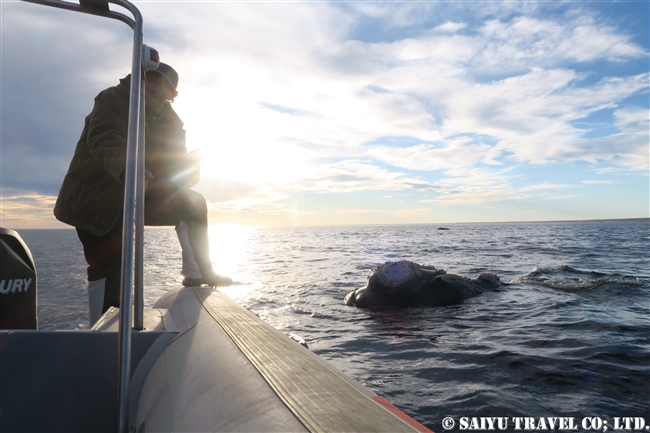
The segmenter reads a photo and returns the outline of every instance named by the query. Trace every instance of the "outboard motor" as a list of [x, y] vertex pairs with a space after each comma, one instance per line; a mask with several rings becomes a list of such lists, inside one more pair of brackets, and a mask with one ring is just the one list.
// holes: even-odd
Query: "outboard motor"
[[15, 230], [0, 228], [0, 329], [37, 329], [37, 282], [35, 265], [30, 250]]

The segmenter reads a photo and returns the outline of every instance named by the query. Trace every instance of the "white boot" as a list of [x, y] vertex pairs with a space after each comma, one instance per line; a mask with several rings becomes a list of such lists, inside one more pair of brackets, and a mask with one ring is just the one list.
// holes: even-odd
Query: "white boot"
[[182, 250], [182, 267], [181, 274], [186, 277], [194, 279], [201, 279], [202, 275], [195, 257], [189, 240], [188, 227], [182, 220], [175, 228]]
[[102, 315], [104, 300], [106, 277], [104, 279], [88, 282], [89, 313], [90, 328], [99, 320]]

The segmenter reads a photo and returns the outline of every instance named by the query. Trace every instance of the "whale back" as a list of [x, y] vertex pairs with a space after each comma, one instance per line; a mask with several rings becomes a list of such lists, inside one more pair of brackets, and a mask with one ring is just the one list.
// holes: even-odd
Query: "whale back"
[[395, 306], [399, 308], [421, 306], [437, 307], [446, 306], [457, 304], [464, 300], [480, 294], [483, 290], [469, 279], [458, 275], [450, 274], [443, 274], [437, 276], [414, 294], [400, 301]]
[[387, 262], [372, 269], [368, 276], [368, 281], [365, 287], [349, 293], [345, 300], [346, 304], [363, 308], [384, 306], [393, 304], [415, 293], [439, 274], [435, 271], [424, 269], [418, 264], [404, 260], [395, 262]]
[[434, 283], [431, 284], [435, 286], [435, 291], [442, 302], [452, 304], [462, 300], [467, 299], [482, 293], [483, 289], [475, 284], [470, 279], [458, 275], [448, 274], [440, 276], [438, 280]]
[[490, 290], [499, 288], [505, 286], [505, 285], [496, 274], [488, 273], [484, 272], [479, 274], [477, 278], [471, 280], [474, 284], [484, 289]]

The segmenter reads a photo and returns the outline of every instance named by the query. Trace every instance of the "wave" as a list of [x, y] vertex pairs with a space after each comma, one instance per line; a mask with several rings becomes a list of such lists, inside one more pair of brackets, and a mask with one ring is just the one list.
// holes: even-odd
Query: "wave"
[[633, 276], [625, 276], [617, 273], [611, 274], [603, 273], [595, 271], [584, 271], [573, 268], [569, 266], [564, 265], [557, 267], [535, 267], [531, 273], [518, 279], [518, 283], [542, 286], [564, 291], [577, 292], [611, 289], [621, 289], [625, 287], [640, 288], [644, 286], [644, 282], [640, 278]]

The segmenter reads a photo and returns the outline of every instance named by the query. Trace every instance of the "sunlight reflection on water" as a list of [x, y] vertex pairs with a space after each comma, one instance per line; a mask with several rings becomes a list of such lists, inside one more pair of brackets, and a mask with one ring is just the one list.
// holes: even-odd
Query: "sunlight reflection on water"
[[[650, 375], [648, 246], [650, 229], [647, 223], [589, 224], [528, 224], [454, 225], [447, 232], [424, 226], [310, 227], [260, 228], [220, 226], [210, 228], [211, 256], [216, 272], [232, 277], [237, 284], [221, 290], [246, 308], [256, 311], [263, 320], [287, 334], [296, 333], [306, 340], [312, 350], [434, 430], [440, 430], [440, 414], [490, 416], [584, 415], [650, 416], [647, 382]], [[483, 271], [493, 272], [512, 284], [505, 290], [486, 293], [455, 306], [377, 312], [348, 307], [342, 302], [346, 292], [365, 284], [369, 269], [385, 261], [401, 259], [432, 265], [460, 275], [474, 276]], [[87, 320], [84, 258], [74, 231], [25, 233], [39, 268], [39, 320], [44, 329], [70, 329]], [[174, 228], [147, 228], [145, 232], [145, 300], [151, 307], [164, 293], [181, 285], [181, 252]]]
[[257, 242], [259, 229], [254, 227], [234, 226], [212, 226], [209, 231], [211, 259], [216, 273], [232, 277], [234, 285], [219, 290], [240, 303], [245, 303], [245, 300], [251, 297], [263, 290], [263, 284], [256, 280], [258, 267], [253, 259], [258, 248]]

